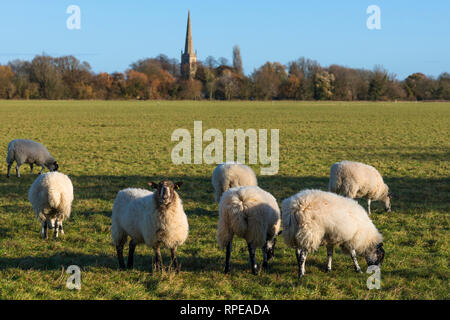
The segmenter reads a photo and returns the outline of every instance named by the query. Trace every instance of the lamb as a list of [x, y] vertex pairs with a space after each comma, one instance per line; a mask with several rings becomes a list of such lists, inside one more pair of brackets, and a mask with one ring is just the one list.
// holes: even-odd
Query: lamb
[[295, 248], [298, 265], [298, 275], [300, 279], [305, 273], [305, 264], [307, 253], [317, 250], [322, 245], [326, 245], [328, 258], [327, 271], [331, 271], [333, 248], [337, 244], [346, 252], [350, 253], [356, 272], [361, 272], [356, 256], [358, 254], [364, 256], [368, 265], [374, 265], [381, 266], [384, 256], [382, 237], [363, 208], [356, 201], [333, 193], [316, 190], [304, 190], [282, 201], [283, 238], [288, 246]]
[[230, 188], [241, 186], [256, 186], [258, 185], [256, 176], [254, 172], [251, 168], [246, 165], [238, 163], [232, 162], [227, 162], [218, 165], [213, 172], [212, 177], [212, 184], [214, 188], [215, 197], [215, 201], [219, 204], [221, 195]]
[[28, 198], [32, 205], [34, 211], [38, 220], [41, 221], [41, 234], [42, 238], [47, 239], [47, 228], [49, 227], [54, 230], [54, 239], [58, 238], [59, 232], [64, 235], [63, 225], [63, 221], [69, 218], [71, 213], [71, 207], [74, 196], [73, 193], [73, 186], [71, 180], [67, 175], [57, 172], [49, 172], [37, 177], [29, 189]]
[[31, 140], [21, 139], [17, 139], [11, 141], [8, 145], [8, 150], [6, 160], [8, 165], [7, 174], [8, 179], [10, 176], [10, 170], [12, 165], [15, 160], [16, 162], [16, 176], [20, 177], [19, 169], [22, 164], [27, 163], [30, 165], [30, 170], [33, 174], [33, 165], [35, 164], [41, 166], [41, 171], [38, 173], [41, 174], [46, 167], [51, 171], [57, 171], [59, 167], [55, 159], [51, 156], [46, 147], [39, 143]]
[[349, 161], [343, 161], [332, 164], [330, 171], [329, 191], [354, 199], [357, 198], [366, 198], [368, 203], [368, 213], [371, 214], [370, 206], [372, 201], [381, 200], [384, 204], [385, 210], [390, 213], [391, 209], [391, 194], [388, 187], [384, 182], [382, 177], [378, 171], [373, 167], [362, 163]]
[[188, 236], [189, 228], [187, 217], [184, 211], [181, 199], [175, 189], [179, 189], [183, 183], [181, 182], [174, 183], [166, 180], [159, 183], [149, 182], [149, 186], [157, 190], [153, 192], [143, 189], [133, 188], [129, 188], [119, 191], [115, 199], [112, 211], [112, 223], [111, 230], [113, 242], [116, 248], [120, 268], [125, 269], [123, 254], [123, 248], [129, 235], [130, 237], [127, 269], [133, 269], [134, 252], [137, 244], [144, 243], [148, 246], [154, 249], [155, 255], [156, 269], [161, 269], [162, 260], [159, 246], [164, 245], [171, 249], [172, 263], [176, 271], [180, 271], [176, 255], [177, 248], [185, 242]]
[[279, 233], [281, 221], [279, 208], [275, 198], [269, 193], [256, 186], [242, 186], [231, 188], [222, 195], [219, 205], [219, 220], [217, 230], [217, 240], [220, 247], [226, 249], [225, 273], [229, 273], [230, 269], [230, 261], [232, 241], [234, 234], [246, 240], [249, 254], [252, 272], [255, 276], [259, 271], [255, 259], [255, 247], [261, 247], [263, 255], [263, 268], [268, 272], [268, 261], [273, 259], [276, 242], [276, 237]]

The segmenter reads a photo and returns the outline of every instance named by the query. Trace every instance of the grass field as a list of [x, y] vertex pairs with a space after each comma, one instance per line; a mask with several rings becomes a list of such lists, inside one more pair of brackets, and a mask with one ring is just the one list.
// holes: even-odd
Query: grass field
[[[17, 138], [28, 138], [44, 143], [60, 164], [60, 171], [69, 175], [73, 181], [75, 197], [71, 219], [65, 222], [65, 235], [57, 240], [41, 240], [39, 234], [40, 226], [27, 199], [27, 192], [36, 175], [30, 175], [27, 164], [21, 167], [22, 178], [6, 178], [6, 163], [1, 159], [0, 192], [0, 299], [449, 299], [450, 136], [450, 103], [239, 102], [43, 101], [0, 101], [0, 143], [4, 160], [8, 141]], [[259, 176], [260, 186], [273, 194], [279, 201], [305, 188], [327, 189], [329, 168], [332, 163], [345, 159], [365, 162], [378, 168], [393, 193], [392, 213], [385, 213], [380, 203], [374, 203], [371, 217], [379, 230], [383, 233], [386, 255], [381, 274], [381, 290], [367, 290], [368, 273], [356, 274], [349, 256], [336, 249], [332, 274], [325, 273], [326, 248], [309, 255], [306, 266], [306, 277], [298, 281], [294, 250], [287, 247], [280, 238], [270, 272], [254, 276], [250, 272], [246, 245], [243, 239], [235, 239], [232, 255], [231, 275], [223, 275], [225, 253], [218, 249], [216, 242], [217, 209], [210, 180], [215, 165], [174, 165], [171, 161], [171, 150], [177, 144], [169, 139], [176, 128], [187, 128], [193, 134], [193, 120], [203, 120], [203, 129], [216, 128], [225, 133], [226, 128], [280, 129], [280, 169], [276, 176]], [[142, 245], [137, 247], [134, 271], [119, 271], [110, 235], [110, 219], [113, 200], [117, 192], [126, 187], [146, 188], [148, 181], [164, 178], [185, 181], [180, 193], [191, 226], [188, 241], [178, 250], [182, 271], [178, 274], [170, 271], [152, 272], [153, 250]], [[72, 263], [81, 266], [82, 290], [68, 290], [64, 284], [69, 275], [64, 272]], [[169, 262], [170, 252], [164, 248], [163, 257], [166, 267]], [[359, 261], [363, 271], [368, 267], [361, 256]], [[262, 258], [259, 249], [256, 255], [259, 263]], [[258, 175], [260, 166], [252, 165]]]

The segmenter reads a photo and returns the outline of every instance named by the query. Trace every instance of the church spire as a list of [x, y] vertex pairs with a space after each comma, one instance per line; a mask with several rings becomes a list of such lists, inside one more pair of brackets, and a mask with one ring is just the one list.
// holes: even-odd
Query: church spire
[[189, 10], [188, 12], [188, 16], [187, 27], [185, 45], [185, 54], [193, 54], [193, 45], [191, 29], [190, 12]]
[[196, 68], [197, 58], [195, 51], [194, 53], [193, 45], [191, 28], [190, 11], [188, 11], [188, 17], [186, 35], [185, 46], [185, 50], [183, 54], [182, 52], [181, 59], [181, 72], [182, 76], [186, 79], [190, 79], [194, 77], [196, 72], [197, 66]]

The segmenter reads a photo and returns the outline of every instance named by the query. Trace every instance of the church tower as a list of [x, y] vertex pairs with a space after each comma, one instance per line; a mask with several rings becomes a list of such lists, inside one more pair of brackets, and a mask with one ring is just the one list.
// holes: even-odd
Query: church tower
[[181, 73], [184, 79], [190, 79], [194, 77], [196, 70], [197, 56], [193, 49], [193, 45], [191, 29], [190, 13], [188, 10], [188, 16], [186, 36], [184, 53], [181, 54]]

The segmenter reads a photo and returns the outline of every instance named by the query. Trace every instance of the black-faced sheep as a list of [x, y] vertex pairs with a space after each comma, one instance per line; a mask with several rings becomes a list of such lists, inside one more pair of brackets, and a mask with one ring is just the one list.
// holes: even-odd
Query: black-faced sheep
[[58, 165], [55, 159], [51, 156], [46, 147], [39, 143], [31, 140], [21, 139], [17, 139], [11, 141], [8, 145], [8, 150], [6, 160], [8, 165], [7, 174], [8, 179], [10, 176], [10, 170], [12, 165], [15, 160], [16, 162], [16, 176], [20, 177], [19, 169], [22, 164], [27, 163], [30, 165], [30, 170], [33, 174], [33, 165], [35, 164], [41, 166], [41, 171], [38, 173], [41, 174], [46, 167], [51, 171], [58, 171]]
[[251, 168], [246, 165], [238, 163], [231, 162], [227, 162], [218, 165], [213, 172], [212, 177], [212, 184], [214, 189], [215, 201], [219, 203], [221, 195], [230, 188], [241, 186], [256, 186], [258, 185], [256, 176], [254, 172]]
[[305, 262], [307, 254], [316, 250], [322, 245], [326, 245], [328, 257], [327, 269], [331, 272], [331, 263], [334, 246], [340, 246], [344, 251], [349, 252], [354, 263], [356, 272], [361, 272], [355, 255], [359, 254], [364, 256], [368, 265], [376, 265], [381, 266], [384, 256], [382, 237], [368, 216], [366, 212], [356, 201], [333, 193], [316, 190], [304, 190], [282, 201], [283, 238], [287, 245], [296, 249], [296, 253], [299, 271], [299, 278], [305, 275]]
[[58, 238], [59, 232], [64, 235], [63, 225], [63, 221], [70, 217], [72, 201], [73, 201], [73, 186], [69, 177], [59, 172], [50, 172], [37, 177], [29, 189], [28, 198], [31, 203], [34, 210], [39, 221], [41, 221], [41, 235], [44, 239], [48, 238], [47, 233], [47, 227], [54, 229], [54, 238]]
[[229, 189], [222, 195], [219, 205], [219, 220], [217, 230], [217, 240], [220, 247], [222, 248], [226, 247], [226, 254], [225, 273], [230, 272], [230, 261], [232, 241], [234, 234], [246, 240], [250, 258], [252, 273], [256, 275], [258, 271], [255, 259], [255, 248], [261, 247], [263, 255], [263, 268], [268, 271], [268, 262], [274, 255], [276, 240], [281, 224], [279, 208], [275, 198], [269, 193], [256, 186], [248, 186], [244, 187], [237, 187]]
[[134, 251], [137, 244], [144, 243], [149, 247], [153, 248], [155, 253], [155, 262], [157, 269], [161, 268], [162, 260], [159, 246], [164, 245], [171, 249], [172, 263], [176, 270], [179, 270], [176, 254], [176, 249], [186, 241], [189, 229], [187, 217], [184, 211], [181, 199], [175, 190], [180, 188], [182, 182], [174, 183], [170, 181], [163, 181], [157, 184], [152, 181], [148, 184], [157, 191], [153, 192], [144, 189], [128, 188], [120, 191], [117, 195], [114, 202], [112, 213], [112, 225], [111, 230], [113, 242], [116, 247], [117, 254], [120, 268], [124, 269], [123, 248], [129, 235], [130, 236], [128, 261], [126, 267], [133, 268]]
[[329, 191], [354, 199], [357, 198], [363, 198], [367, 199], [368, 205], [368, 213], [371, 214], [370, 205], [372, 201], [381, 200], [384, 204], [385, 210], [390, 213], [391, 209], [391, 195], [388, 187], [384, 182], [382, 177], [378, 171], [373, 167], [362, 163], [349, 161], [342, 161], [333, 164], [330, 170]]

